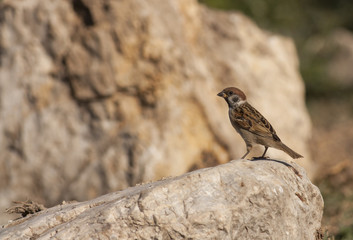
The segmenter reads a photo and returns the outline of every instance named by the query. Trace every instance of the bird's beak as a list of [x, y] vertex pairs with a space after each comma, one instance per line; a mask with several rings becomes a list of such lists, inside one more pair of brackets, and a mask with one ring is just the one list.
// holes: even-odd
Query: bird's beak
[[218, 93], [217, 96], [225, 98], [228, 96], [222, 91], [223, 92]]

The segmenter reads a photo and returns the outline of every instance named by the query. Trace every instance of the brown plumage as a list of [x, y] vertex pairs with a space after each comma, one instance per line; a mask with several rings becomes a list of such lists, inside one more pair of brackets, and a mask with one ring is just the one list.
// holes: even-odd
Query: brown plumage
[[265, 151], [261, 157], [264, 157], [269, 146], [281, 150], [285, 152], [293, 158], [301, 158], [302, 156], [291, 149], [283, 143], [281, 141], [276, 132], [270, 123], [264, 118], [260, 112], [259, 112], [247, 102], [245, 94], [238, 88], [231, 87], [223, 90], [222, 92], [218, 93], [218, 96], [223, 97], [227, 103], [229, 107], [229, 117], [232, 125], [239, 134], [241, 135], [245, 142], [247, 147], [247, 151], [242, 158], [246, 157], [254, 144], [260, 144], [265, 146]]

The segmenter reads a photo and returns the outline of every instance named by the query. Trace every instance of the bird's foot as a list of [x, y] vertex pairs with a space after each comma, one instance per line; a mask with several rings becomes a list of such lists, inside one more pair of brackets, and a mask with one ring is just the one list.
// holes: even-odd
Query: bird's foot
[[269, 159], [269, 157], [264, 156], [260, 156], [258, 157], [254, 157], [250, 160], [254, 160], [265, 159]]

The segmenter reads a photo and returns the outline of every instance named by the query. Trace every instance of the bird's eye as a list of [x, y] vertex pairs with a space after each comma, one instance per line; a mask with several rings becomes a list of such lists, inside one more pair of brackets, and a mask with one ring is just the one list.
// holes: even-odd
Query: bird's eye
[[234, 93], [231, 91], [230, 90], [229, 95], [232, 95]]

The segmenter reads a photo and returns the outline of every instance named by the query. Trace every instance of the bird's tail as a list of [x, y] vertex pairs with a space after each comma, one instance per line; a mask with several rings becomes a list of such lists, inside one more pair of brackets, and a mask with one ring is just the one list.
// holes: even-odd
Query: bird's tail
[[303, 158], [303, 156], [294, 151], [284, 144], [282, 142], [281, 146], [281, 150], [285, 152], [289, 155], [294, 159], [301, 158]]

